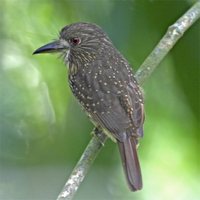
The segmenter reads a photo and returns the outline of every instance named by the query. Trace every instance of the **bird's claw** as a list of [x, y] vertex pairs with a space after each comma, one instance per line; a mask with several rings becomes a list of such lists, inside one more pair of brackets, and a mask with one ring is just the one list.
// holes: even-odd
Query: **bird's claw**
[[107, 137], [103, 131], [100, 127], [95, 127], [92, 132], [91, 134], [96, 137], [97, 137], [97, 138], [101, 144], [103, 147], [105, 142], [107, 138]]

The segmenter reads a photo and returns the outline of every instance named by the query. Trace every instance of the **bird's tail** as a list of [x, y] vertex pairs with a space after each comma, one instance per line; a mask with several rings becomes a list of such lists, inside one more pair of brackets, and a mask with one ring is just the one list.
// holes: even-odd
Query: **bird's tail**
[[136, 191], [142, 189], [142, 179], [139, 161], [138, 159], [136, 146], [137, 144], [137, 139], [133, 137], [128, 137], [122, 142], [118, 141], [118, 145], [120, 153], [123, 166], [127, 181], [129, 186], [132, 191]]

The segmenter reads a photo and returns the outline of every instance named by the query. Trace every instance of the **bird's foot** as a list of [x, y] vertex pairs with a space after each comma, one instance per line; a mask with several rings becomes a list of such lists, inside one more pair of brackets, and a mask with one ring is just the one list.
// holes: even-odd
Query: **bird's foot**
[[95, 127], [92, 132], [92, 135], [96, 137], [97, 137], [97, 138], [101, 144], [103, 147], [105, 142], [106, 141], [107, 137], [106, 135], [100, 127]]

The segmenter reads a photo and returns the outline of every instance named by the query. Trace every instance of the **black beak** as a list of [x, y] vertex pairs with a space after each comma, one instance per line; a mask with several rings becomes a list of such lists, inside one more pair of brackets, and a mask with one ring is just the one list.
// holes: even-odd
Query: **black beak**
[[48, 53], [54, 53], [62, 51], [64, 49], [68, 49], [68, 47], [69, 46], [65, 45], [66, 46], [62, 45], [60, 41], [56, 41], [49, 43], [37, 49], [33, 52], [33, 54]]

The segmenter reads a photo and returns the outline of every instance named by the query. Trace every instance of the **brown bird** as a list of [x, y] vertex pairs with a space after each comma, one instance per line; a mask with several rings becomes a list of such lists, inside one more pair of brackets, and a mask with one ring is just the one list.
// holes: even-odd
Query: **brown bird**
[[129, 187], [133, 191], [140, 190], [142, 187], [142, 180], [140, 167], [137, 154], [137, 149], [138, 139], [143, 136], [144, 108], [143, 96], [140, 88], [133, 74], [130, 66], [128, 62], [114, 46], [109, 38], [99, 26], [89, 23], [76, 23], [66, 26], [61, 30], [59, 39], [58, 40], [43, 46], [36, 50], [33, 54], [58, 52], [62, 54], [65, 64], [70, 66], [68, 76], [71, 89], [73, 93], [80, 103], [96, 127], [101, 128], [113, 141], [117, 142], [119, 149], [125, 173]]

